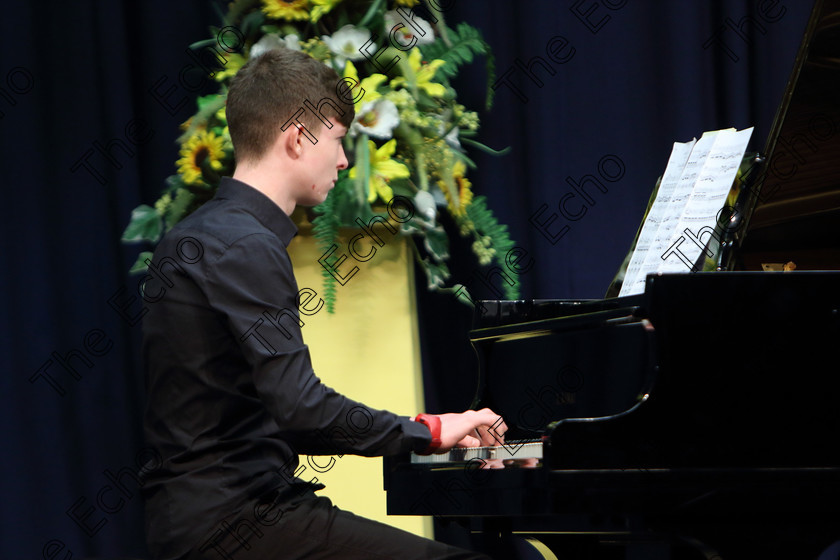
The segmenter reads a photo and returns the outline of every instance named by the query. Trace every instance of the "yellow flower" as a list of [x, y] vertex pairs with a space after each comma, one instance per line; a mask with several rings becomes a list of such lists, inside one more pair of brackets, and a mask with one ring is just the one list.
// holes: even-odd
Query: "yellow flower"
[[[391, 159], [396, 149], [396, 139], [391, 139], [378, 149], [373, 141], [368, 140], [370, 159], [370, 174], [368, 188], [368, 202], [372, 203], [379, 196], [384, 202], [390, 202], [393, 198], [393, 191], [388, 184], [389, 180], [397, 178], [407, 178], [411, 175], [407, 166]], [[349, 177], [354, 180], [357, 175], [358, 164], [350, 170]]]
[[225, 142], [230, 142], [229, 126], [228, 125], [226, 115], [226, 106], [222, 106], [215, 114], [216, 119], [220, 121], [224, 125], [222, 131], [222, 136]]
[[[190, 117], [179, 126], [180, 130], [185, 131], [189, 130], [192, 125], [193, 117]], [[202, 124], [197, 126], [196, 125], [196, 130], [205, 130], [207, 126], [206, 122]]]
[[413, 82], [417, 88], [422, 89], [432, 97], [441, 97], [446, 93], [446, 88], [442, 84], [431, 81], [439, 67], [446, 63], [438, 58], [428, 63], [422, 63], [422, 55], [417, 47], [411, 50], [408, 59], [408, 63], [414, 76], [413, 80], [408, 80], [403, 76], [394, 78], [391, 83], [396, 87], [403, 84]]
[[333, 7], [342, 0], [311, 0], [314, 5], [311, 14], [311, 21], [316, 22], [325, 14], [329, 12]]
[[166, 211], [172, 202], [172, 198], [170, 193], [165, 193], [155, 204], [155, 209], [159, 215], [163, 216]]
[[437, 183], [442, 190], [452, 214], [457, 216], [464, 215], [466, 211], [466, 207], [471, 203], [473, 196], [471, 189], [471, 183], [464, 175], [466, 167], [463, 161], [459, 160], [453, 165], [452, 172], [455, 189], [458, 199], [457, 201], [453, 200], [452, 194], [445, 181], [441, 180]]
[[216, 81], [221, 82], [230, 77], [234, 76], [238, 71], [248, 60], [248, 58], [238, 53], [226, 53], [225, 55], [226, 61], [223, 69], [216, 72], [214, 78]]
[[305, 21], [310, 19], [309, 9], [309, 0], [262, 0], [263, 5], [262, 10], [267, 16], [274, 19], [293, 20], [298, 20]]
[[204, 162], [209, 160], [209, 164], [211, 168], [218, 171], [223, 167], [222, 159], [224, 158], [223, 139], [212, 132], [204, 131], [198, 131], [183, 144], [179, 152], [181, 157], [177, 161], [178, 171], [186, 184], [199, 185], [203, 184], [201, 167]]
[[413, 7], [415, 5], [420, 1], [418, 0], [395, 0], [395, 4], [401, 6], [409, 7]]
[[[375, 73], [359, 82], [357, 70], [349, 59], [345, 64], [344, 75], [345, 78], [350, 78], [352, 82], [358, 84], [342, 96], [346, 99], [354, 99], [354, 107], [357, 114], [363, 104], [374, 101], [382, 96], [377, 91], [377, 87], [382, 83], [388, 79], [386, 75]], [[347, 80], [346, 84], [352, 83]]]

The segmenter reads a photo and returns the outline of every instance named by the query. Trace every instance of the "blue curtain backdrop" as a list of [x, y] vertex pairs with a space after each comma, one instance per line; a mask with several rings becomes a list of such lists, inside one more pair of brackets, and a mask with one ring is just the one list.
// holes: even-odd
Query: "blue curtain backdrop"
[[[6, 1], [0, 19], [0, 149], [4, 177], [0, 290], [4, 302], [0, 321], [0, 424], [3, 428], [0, 494], [0, 557], [12, 559], [144, 556], [142, 506], [133, 472], [147, 459], [139, 433], [143, 385], [138, 351], [140, 303], [130, 301], [138, 280], [125, 274], [140, 248], [122, 246], [118, 240], [134, 206], [154, 201], [175, 161], [177, 126], [192, 114], [194, 97], [213, 89], [186, 51], [188, 45], [209, 35], [208, 27], [219, 22], [211, 3], [192, 0], [32, 2]], [[450, 25], [465, 20], [479, 28], [495, 51], [498, 83], [492, 109], [482, 112], [481, 141], [497, 149], [510, 147], [510, 154], [499, 158], [476, 154], [471, 180], [534, 263], [522, 278], [524, 298], [601, 298], [628, 249], [657, 176], [663, 171], [673, 142], [688, 140], [709, 129], [756, 126], [751, 149], [763, 147], [807, 20], [810, 2], [694, 0], [552, 0], [520, 2], [460, 0], [445, 14]], [[466, 342], [471, 312], [448, 296], [419, 291], [429, 412], [467, 407], [474, 389], [474, 362]], [[541, 231], [531, 221], [543, 222], [557, 212], [559, 198], [583, 182], [591, 198], [580, 202], [580, 218], [572, 223], [561, 217]], [[481, 61], [463, 72], [457, 83], [462, 102], [475, 109], [483, 105], [485, 74]], [[458, 244], [456, 277], [479, 297], [497, 297], [473, 277], [478, 267]]]

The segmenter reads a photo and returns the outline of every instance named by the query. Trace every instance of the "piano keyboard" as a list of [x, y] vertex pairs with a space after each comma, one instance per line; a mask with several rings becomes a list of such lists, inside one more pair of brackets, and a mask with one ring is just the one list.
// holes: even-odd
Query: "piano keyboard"
[[543, 442], [539, 440], [529, 440], [525, 441], [513, 441], [500, 446], [494, 446], [463, 448], [455, 448], [443, 454], [423, 455], [411, 454], [411, 464], [430, 464], [460, 462], [467, 462], [475, 459], [482, 460], [500, 459], [505, 460], [542, 459], [543, 455]]

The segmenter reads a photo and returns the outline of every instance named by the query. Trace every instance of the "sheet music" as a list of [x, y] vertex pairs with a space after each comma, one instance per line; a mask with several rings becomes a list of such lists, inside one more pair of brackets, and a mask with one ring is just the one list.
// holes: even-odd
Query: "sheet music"
[[[668, 252], [681, 218], [689, 202], [692, 192], [695, 188], [701, 171], [711, 152], [718, 136], [727, 132], [734, 132], [734, 129], [706, 132], [695, 144], [681, 175], [678, 180], [670, 200], [666, 202], [665, 213], [647, 252], [635, 284], [627, 294], [644, 293], [644, 285], [647, 274], [660, 271], [660, 267], [662, 263], [662, 255]], [[684, 264], [684, 272], [690, 269]]]
[[[718, 214], [723, 207], [754, 128], [742, 130], [728, 129], [705, 133], [690, 149], [690, 153], [675, 184], [670, 184], [683, 156], [676, 143], [672, 155], [674, 166], [672, 170], [670, 160], [656, 198], [640, 235], [636, 250], [631, 258], [632, 273], [629, 265], [619, 296], [643, 293], [646, 275], [657, 272], [687, 272], [698, 259], [716, 224]], [[666, 177], [669, 183], [665, 191]]]
[[[649, 211], [641, 230], [625, 274], [619, 296], [629, 295], [631, 287], [637, 283], [646, 257], [659, 229], [660, 225], [666, 217], [669, 207], [670, 200], [695, 144], [697, 139], [693, 139], [689, 142], [674, 144], [655, 199]], [[640, 275], [643, 283], [645, 275]]]
[[691, 264], [697, 261], [714, 230], [719, 212], [723, 209], [753, 129], [749, 128], [738, 132], [734, 131], [718, 135], [698, 178], [675, 232], [667, 246], [660, 255], [661, 263], [657, 271], [664, 272], [684, 272], [691, 269]]

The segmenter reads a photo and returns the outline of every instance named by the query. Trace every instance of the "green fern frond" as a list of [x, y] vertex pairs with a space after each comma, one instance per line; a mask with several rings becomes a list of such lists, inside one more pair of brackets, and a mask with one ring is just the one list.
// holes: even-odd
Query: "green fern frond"
[[495, 60], [490, 45], [483, 40], [480, 31], [465, 23], [459, 23], [455, 30], [447, 27], [446, 32], [449, 45], [441, 38], [430, 44], [421, 47], [421, 51], [426, 59], [442, 59], [447, 63], [438, 68], [438, 74], [450, 78], [456, 75], [462, 65], [473, 62], [475, 55], [482, 55], [486, 57], [487, 84], [486, 101], [487, 110], [492, 106], [493, 93], [492, 84], [495, 80]]
[[477, 30], [466, 24], [460, 23], [456, 31], [447, 28], [449, 38], [452, 46], [447, 46], [441, 37], [431, 44], [422, 46], [421, 50], [425, 58], [445, 60], [446, 64], [440, 67], [438, 71], [441, 75], [452, 77], [456, 75], [461, 65], [472, 62], [476, 54], [485, 54], [489, 49]]
[[[505, 259], [508, 252], [514, 247], [515, 243], [510, 238], [507, 226], [500, 224], [487, 206], [485, 197], [477, 196], [466, 208], [466, 214], [476, 232], [481, 236], [489, 238], [489, 248], [493, 250], [493, 260], [502, 270], [506, 265]], [[506, 281], [501, 284], [507, 299], [519, 299], [520, 293], [520, 285], [517, 277], [513, 275], [514, 285], [509, 285]]]
[[[335, 243], [338, 236], [340, 221], [336, 202], [338, 198], [334, 191], [340, 187], [338, 183], [335, 188], [323, 203], [312, 209], [318, 215], [312, 220], [313, 234], [321, 254], [328, 250]], [[336, 280], [326, 269], [322, 269], [323, 285], [323, 292], [321, 296], [325, 303], [328, 313], [334, 313], [337, 286]]]
[[491, 110], [495, 91], [493, 87], [495, 81], [495, 57], [488, 44], [485, 56], [485, 68], [487, 76], [485, 99], [485, 110]]

